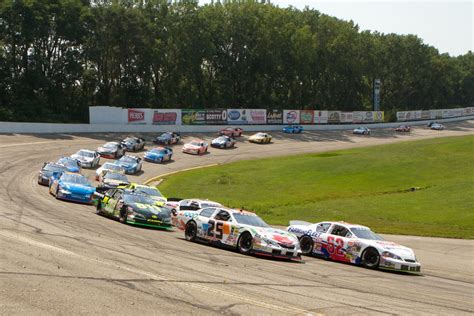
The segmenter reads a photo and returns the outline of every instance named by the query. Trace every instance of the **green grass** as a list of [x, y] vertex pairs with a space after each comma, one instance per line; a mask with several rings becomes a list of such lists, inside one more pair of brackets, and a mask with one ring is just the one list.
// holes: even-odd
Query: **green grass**
[[[366, 225], [378, 232], [385, 233], [462, 238], [474, 239], [474, 136], [435, 139], [323, 153], [244, 161], [180, 173], [167, 177], [159, 189], [168, 196], [205, 198], [218, 201], [229, 207], [242, 207], [255, 211], [270, 224], [287, 225], [289, 220], [296, 219], [314, 222], [324, 220], [342, 220]], [[411, 192], [412, 187], [420, 188]]]

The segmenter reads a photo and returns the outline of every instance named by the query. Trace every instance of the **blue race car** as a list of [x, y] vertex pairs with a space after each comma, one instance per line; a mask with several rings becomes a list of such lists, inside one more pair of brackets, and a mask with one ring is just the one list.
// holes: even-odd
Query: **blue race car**
[[124, 169], [126, 174], [135, 174], [142, 170], [142, 159], [138, 157], [129, 155], [126, 155], [117, 160], [113, 163], [116, 164], [120, 165]]
[[38, 184], [49, 186], [49, 182], [54, 173], [59, 173], [68, 171], [67, 170], [67, 169], [64, 165], [56, 164], [58, 163], [45, 162], [42, 168], [39, 172], [38, 179]]
[[49, 185], [49, 192], [53, 195], [58, 199], [71, 201], [90, 204], [93, 204], [94, 200], [94, 194], [96, 190], [88, 181], [86, 177], [78, 173], [65, 172], [61, 173], [54, 173], [50, 180]]
[[68, 172], [72, 172], [79, 173], [81, 170], [80, 164], [79, 164], [78, 160], [74, 159], [70, 157], [62, 157], [55, 163], [65, 166]]
[[284, 127], [283, 130], [284, 133], [300, 133], [304, 130], [302, 126], [298, 125], [289, 125]]
[[167, 147], [156, 147], [144, 153], [144, 159], [145, 161], [162, 163], [165, 161], [170, 161], [173, 153], [173, 151], [171, 148]]

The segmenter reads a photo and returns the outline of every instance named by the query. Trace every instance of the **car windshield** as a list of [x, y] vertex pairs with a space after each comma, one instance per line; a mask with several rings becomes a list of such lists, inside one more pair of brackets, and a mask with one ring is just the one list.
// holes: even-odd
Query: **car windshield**
[[117, 144], [115, 143], [107, 143], [103, 145], [104, 148], [115, 149], [117, 146]]
[[86, 178], [83, 176], [79, 174], [63, 174], [61, 178], [61, 180], [68, 183], [72, 183], [77, 184], [90, 186], [90, 185]]
[[113, 172], [108, 172], [105, 176], [104, 178], [107, 179], [119, 180], [124, 182], [128, 182], [128, 180], [126, 176], [122, 174]]
[[163, 149], [153, 148], [155, 149], [151, 149], [150, 152], [158, 154], [165, 154], [166, 152], [167, 151]]
[[139, 187], [135, 189], [136, 192], [140, 192], [151, 196], [158, 197], [163, 197], [163, 196], [159, 190], [155, 188], [151, 187]]
[[191, 145], [196, 146], [201, 146], [201, 143], [199, 142], [193, 141], [192, 140]]
[[122, 167], [119, 165], [110, 163], [106, 163], [103, 165], [103, 169], [108, 170], [118, 171], [122, 171]]
[[257, 227], [269, 227], [261, 218], [255, 215], [248, 215], [239, 213], [235, 213], [233, 214], [235, 219], [238, 223]]
[[357, 237], [362, 239], [373, 240], [383, 240], [383, 238], [373, 232], [369, 229], [365, 228], [350, 228], [351, 232]]
[[65, 168], [62, 166], [60, 166], [48, 164], [49, 165], [47, 165], [42, 169], [45, 171], [56, 172], [60, 172], [65, 171]]
[[128, 138], [124, 139], [124, 142], [132, 143], [137, 141], [136, 140], [132, 138]]
[[163, 135], [162, 133], [160, 137], [163, 138], [171, 138], [171, 135], [168, 133], [163, 133]]
[[259, 137], [265, 137], [265, 134], [263, 133], [257, 133], [256, 136]]
[[81, 156], [88, 157], [94, 157], [94, 156], [93, 152], [88, 151], [80, 150], [77, 154]]
[[144, 195], [136, 194], [125, 194], [124, 197], [124, 202], [128, 204], [139, 203], [144, 204], [148, 204], [153, 205], [155, 202], [150, 198]]
[[136, 163], [136, 162], [135, 158], [128, 156], [124, 156], [118, 161], [129, 163]]
[[68, 166], [73, 166], [78, 167], [78, 162], [75, 160], [74, 159], [65, 157], [58, 160], [58, 163], [61, 164]]
[[219, 137], [215, 140], [217, 141], [221, 141], [219, 142], [223, 141], [226, 141], [227, 139], [227, 137], [223, 136], [221, 137]]

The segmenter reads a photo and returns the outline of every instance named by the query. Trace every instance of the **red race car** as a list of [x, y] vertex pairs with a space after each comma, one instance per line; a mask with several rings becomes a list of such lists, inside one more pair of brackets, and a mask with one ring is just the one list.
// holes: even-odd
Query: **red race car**
[[187, 143], [183, 146], [182, 152], [185, 153], [200, 155], [206, 153], [208, 149], [208, 143], [202, 140], [192, 140], [191, 142]]
[[411, 129], [410, 126], [406, 125], [401, 125], [394, 130], [397, 132], [410, 132]]
[[231, 137], [235, 137], [242, 136], [243, 130], [243, 129], [236, 127], [228, 127], [221, 130], [220, 130], [218, 134], [222, 136], [223, 135]]

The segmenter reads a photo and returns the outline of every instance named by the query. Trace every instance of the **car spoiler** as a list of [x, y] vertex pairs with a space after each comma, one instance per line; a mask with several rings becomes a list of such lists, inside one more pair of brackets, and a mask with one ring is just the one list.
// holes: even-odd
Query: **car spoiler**
[[305, 221], [295, 220], [291, 220], [289, 223], [290, 226], [297, 225], [307, 226], [313, 224]]

